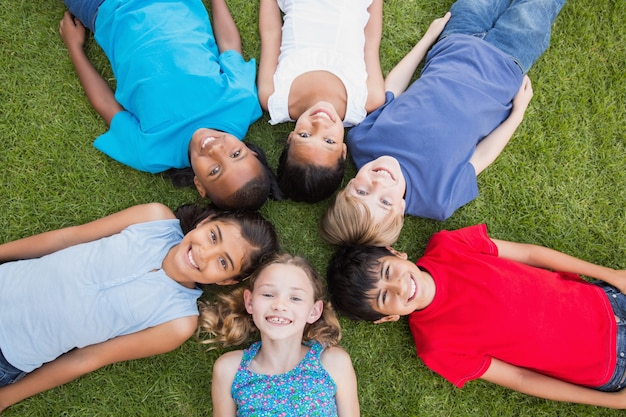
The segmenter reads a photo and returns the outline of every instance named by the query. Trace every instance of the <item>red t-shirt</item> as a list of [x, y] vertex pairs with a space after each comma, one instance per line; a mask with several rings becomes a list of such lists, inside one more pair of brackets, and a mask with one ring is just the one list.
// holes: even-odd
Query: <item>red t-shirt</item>
[[616, 323], [609, 300], [602, 289], [583, 280], [575, 274], [554, 272], [499, 258], [496, 245], [488, 238], [486, 226], [482, 224], [454, 231], [443, 231], [435, 234], [429, 242], [424, 255], [416, 264], [431, 273], [436, 286], [436, 294], [431, 304], [424, 309], [409, 315], [409, 324], [419, 356], [427, 366], [460, 388], [468, 381], [481, 377], [489, 367], [492, 357], [517, 366], [526, 368], [575, 384], [592, 387], [602, 386], [612, 376], [616, 363]]

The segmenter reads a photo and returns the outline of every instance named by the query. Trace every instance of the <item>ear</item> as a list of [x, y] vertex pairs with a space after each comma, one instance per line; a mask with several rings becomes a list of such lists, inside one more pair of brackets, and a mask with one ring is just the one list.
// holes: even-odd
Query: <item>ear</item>
[[323, 301], [321, 300], [317, 300], [319, 301], [316, 301], [313, 307], [307, 320], [307, 323], [312, 324], [318, 320], [321, 316], [323, 312]]
[[243, 295], [244, 300], [244, 304], [246, 311], [250, 314], [252, 314], [251, 293], [251, 291], [247, 289], [245, 289]]
[[207, 194], [206, 190], [200, 182], [197, 177], [198, 176], [194, 176], [194, 179], [193, 179], [195, 187], [202, 198], [205, 198]]
[[342, 159], [345, 160], [347, 156], [347, 146], [345, 142], [341, 145], [343, 145], [342, 155]]
[[388, 250], [394, 255], [404, 260], [407, 260], [408, 258], [408, 257], [407, 253], [403, 252], [400, 252], [396, 250], [390, 246], [386, 246], [387, 251]]
[[373, 322], [375, 324], [379, 324], [387, 322], [394, 322], [399, 320], [400, 316], [398, 315], [388, 315], [390, 316], [386, 316]]
[[219, 282], [214, 283], [217, 285], [221, 285], [219, 286], [226, 285], [233, 285], [238, 283], [238, 281], [236, 279], [233, 278], [229, 279], [223, 280]]

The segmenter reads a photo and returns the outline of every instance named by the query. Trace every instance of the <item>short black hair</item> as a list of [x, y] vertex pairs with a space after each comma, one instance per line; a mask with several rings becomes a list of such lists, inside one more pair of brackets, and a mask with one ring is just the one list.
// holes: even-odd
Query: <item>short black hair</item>
[[277, 169], [278, 184], [285, 196], [295, 201], [301, 201], [309, 203], [316, 203], [329, 197], [338, 189], [344, 176], [346, 161], [345, 157], [339, 157], [335, 166], [329, 167], [312, 164], [304, 164], [292, 161], [289, 157], [290, 144], [287, 142], [284, 146], [283, 150], [279, 158], [279, 163]]
[[340, 246], [333, 255], [327, 267], [327, 281], [330, 299], [336, 310], [350, 319], [357, 321], [376, 321], [386, 316], [372, 309], [370, 303], [372, 298], [368, 293], [374, 289], [379, 277], [378, 271], [381, 257], [393, 255], [387, 248], [374, 246], [360, 245], [358, 246]]

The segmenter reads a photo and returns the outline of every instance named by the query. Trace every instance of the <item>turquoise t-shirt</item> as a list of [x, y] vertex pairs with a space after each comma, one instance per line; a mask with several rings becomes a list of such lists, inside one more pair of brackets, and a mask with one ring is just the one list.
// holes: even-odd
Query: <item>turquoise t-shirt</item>
[[202, 127], [227, 132], [242, 140], [250, 125], [262, 115], [256, 87], [256, 64], [253, 58], [246, 62], [238, 52], [231, 50], [219, 53], [206, 9], [200, 0], [177, 1], [167, 0], [105, 0], [99, 9], [95, 24], [95, 39], [109, 58], [117, 83], [115, 97], [125, 110], [114, 116], [109, 131], [96, 139], [95, 147], [115, 159], [136, 169], [153, 173], [189, 166], [188, 146], [193, 132]]

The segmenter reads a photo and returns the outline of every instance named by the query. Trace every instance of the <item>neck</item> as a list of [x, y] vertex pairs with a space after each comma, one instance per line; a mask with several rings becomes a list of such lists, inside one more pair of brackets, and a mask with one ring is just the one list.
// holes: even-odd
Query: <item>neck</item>
[[345, 118], [347, 103], [347, 93], [343, 84], [340, 79], [333, 74], [326, 71], [310, 71], [299, 76], [294, 80], [290, 89], [288, 100], [288, 109], [290, 117], [295, 120], [299, 118], [302, 114], [316, 103], [323, 101], [331, 103], [343, 121]]
[[273, 340], [267, 340], [262, 337], [262, 345], [259, 351], [251, 363], [251, 368], [254, 372], [268, 375], [281, 374], [289, 371], [295, 368], [308, 352], [309, 348], [303, 345], [301, 339]]

